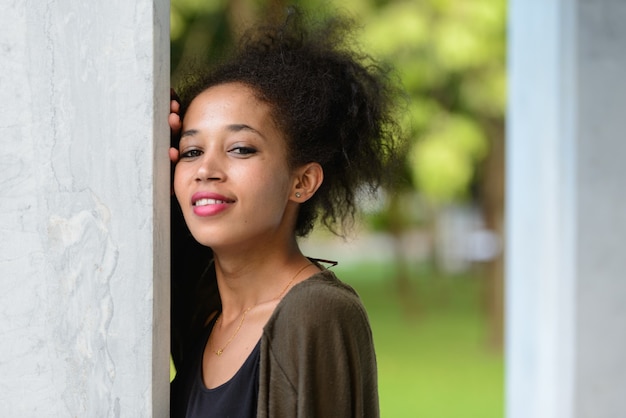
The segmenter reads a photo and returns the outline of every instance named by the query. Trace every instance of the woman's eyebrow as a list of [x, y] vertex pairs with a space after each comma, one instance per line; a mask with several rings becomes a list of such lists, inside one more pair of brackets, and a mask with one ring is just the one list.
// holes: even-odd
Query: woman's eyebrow
[[[226, 126], [226, 129], [231, 132], [235, 133], [243, 131], [248, 131], [253, 133], [259, 136], [263, 139], [267, 139], [261, 132], [254, 128], [248, 125], [240, 123], [236, 124], [230, 124]], [[191, 137], [197, 135], [200, 131], [196, 129], [190, 129], [182, 132], [180, 137], [180, 141], [181, 140], [187, 137]]]
[[227, 126], [227, 129], [232, 132], [249, 131], [256, 134], [261, 137], [261, 138], [266, 139], [264, 135], [261, 132], [250, 126], [245, 124], [231, 124]]
[[197, 134], [198, 132], [198, 130], [194, 129], [190, 129], [181, 133], [181, 139], [184, 137], [189, 136], [193, 136]]

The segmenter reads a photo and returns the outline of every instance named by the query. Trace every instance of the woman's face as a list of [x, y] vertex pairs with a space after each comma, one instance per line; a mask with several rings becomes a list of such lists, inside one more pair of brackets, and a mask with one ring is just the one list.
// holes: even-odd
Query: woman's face
[[246, 86], [238, 83], [229, 83], [212, 87], [198, 95], [191, 103], [184, 117], [179, 150], [180, 158], [175, 170], [174, 188], [188, 227], [197, 241], [217, 251], [221, 248], [243, 248], [249, 244], [265, 245], [278, 236], [277, 232], [293, 230], [294, 215], [297, 210], [294, 203], [288, 210], [289, 199], [296, 181], [287, 163], [286, 143], [283, 135], [272, 120], [269, 106], [255, 98], [252, 90]]

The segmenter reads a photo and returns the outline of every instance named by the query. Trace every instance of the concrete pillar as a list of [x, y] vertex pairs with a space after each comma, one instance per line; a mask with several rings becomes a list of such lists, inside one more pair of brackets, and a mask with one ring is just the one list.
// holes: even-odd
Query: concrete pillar
[[509, 7], [509, 97], [507, 156], [507, 294], [506, 298], [507, 418], [612, 418], [623, 417], [626, 410], [626, 204], [626, 27], [626, 2], [619, 0], [511, 0]]
[[0, 410], [3, 417], [168, 417], [169, 362], [169, 177], [167, 116], [169, 99], [169, 2], [165, 0], [12, 0], [3, 3], [0, 18], [0, 222]]

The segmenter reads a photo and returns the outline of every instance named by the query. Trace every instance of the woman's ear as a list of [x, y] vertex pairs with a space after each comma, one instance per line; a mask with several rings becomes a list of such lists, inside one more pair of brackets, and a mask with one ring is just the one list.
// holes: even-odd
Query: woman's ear
[[320, 164], [315, 162], [311, 162], [296, 169], [294, 183], [290, 199], [298, 203], [303, 203], [312, 197], [322, 184], [324, 175], [323, 170]]

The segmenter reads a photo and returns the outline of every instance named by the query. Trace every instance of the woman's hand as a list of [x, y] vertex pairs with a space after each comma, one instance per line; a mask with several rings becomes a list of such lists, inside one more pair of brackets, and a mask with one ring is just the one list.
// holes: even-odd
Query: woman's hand
[[[170, 113], [168, 118], [168, 122], [170, 126], [171, 134], [171, 144], [174, 144], [178, 142], [178, 136], [180, 135], [180, 131], [182, 127], [182, 123], [180, 117], [180, 100], [177, 95], [174, 89], [170, 89]], [[174, 164], [178, 161], [179, 157], [179, 153], [178, 149], [174, 147], [170, 147], [169, 152], [169, 158]]]
[[170, 147], [169, 150], [169, 157], [172, 163], [176, 164], [179, 158], [179, 150], [173, 147]]

